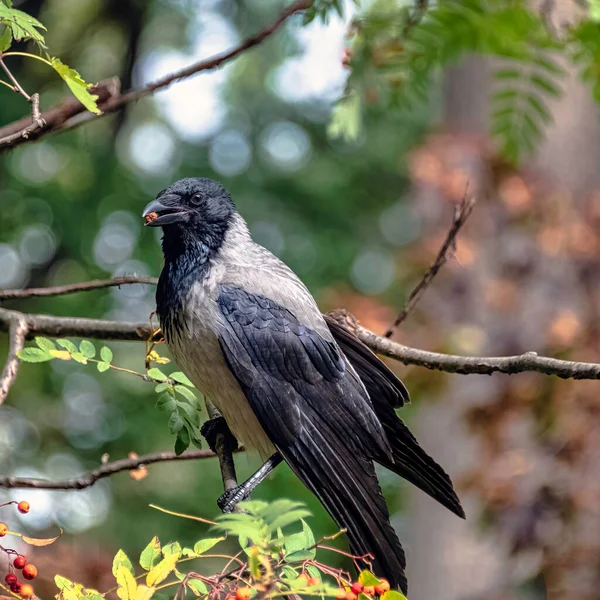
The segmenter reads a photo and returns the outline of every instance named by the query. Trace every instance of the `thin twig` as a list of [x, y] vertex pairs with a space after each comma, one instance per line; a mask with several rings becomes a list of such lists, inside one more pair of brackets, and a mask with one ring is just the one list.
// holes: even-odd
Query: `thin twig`
[[9, 350], [7, 358], [0, 380], [0, 405], [2, 404], [16, 378], [20, 364], [20, 360], [18, 357], [18, 352], [23, 349], [28, 329], [26, 320], [24, 316], [17, 314], [11, 320], [9, 327]]
[[31, 105], [31, 121], [28, 125], [16, 132], [8, 135], [0, 139], [0, 148], [5, 145], [9, 145], [13, 143], [18, 139], [27, 140], [31, 134], [41, 128], [45, 125], [45, 121], [41, 116], [39, 105], [39, 93], [35, 93], [30, 97], [25, 94]]
[[118, 287], [122, 285], [135, 284], [146, 284], [157, 285], [157, 278], [142, 276], [125, 276], [102, 280], [93, 280], [85, 282], [42, 288], [36, 288], [0, 290], [0, 300], [17, 299], [36, 297], [57, 296], [111, 287]]
[[24, 488], [54, 490], [79, 490], [86, 489], [102, 479], [123, 471], [133, 471], [142, 466], [161, 462], [195, 460], [211, 458], [216, 455], [209, 450], [192, 449], [178, 455], [173, 452], [157, 452], [133, 458], [119, 460], [105, 464], [98, 468], [88, 472], [78, 478], [59, 481], [52, 481], [38, 478], [16, 477], [8, 476], [0, 477], [0, 488]]
[[475, 204], [475, 196], [469, 196], [465, 190], [465, 194], [460, 204], [456, 206], [452, 225], [438, 253], [434, 262], [424, 275], [418, 284], [411, 292], [408, 299], [403, 308], [393, 323], [384, 334], [384, 338], [391, 338], [398, 327], [406, 318], [416, 305], [425, 291], [437, 274], [441, 268], [447, 261], [450, 254], [454, 251], [456, 238], [460, 230], [470, 215]]
[[[215, 69], [220, 67], [246, 51], [260, 44], [274, 33], [294, 14], [308, 8], [312, 5], [313, 0], [297, 0], [285, 8], [271, 24], [256, 34], [246, 39], [233, 49], [210, 58], [193, 64], [180, 70], [165, 76], [141, 88], [130, 90], [120, 95], [113, 95], [98, 105], [103, 114], [98, 115], [90, 112], [85, 112], [83, 105], [67, 119], [57, 122], [46, 119], [48, 125], [38, 130], [29, 139], [37, 139], [51, 132], [61, 132], [69, 130], [117, 111], [128, 105], [152, 94], [159, 89], [163, 89], [180, 80], [188, 78], [198, 73]], [[2, 138], [5, 134], [3, 127], [0, 131], [0, 151], [23, 143], [27, 140], [19, 138], [7, 142]], [[13, 124], [6, 126], [13, 130]]]
[[0, 66], [5, 72], [14, 86], [14, 91], [19, 94], [23, 96], [28, 102], [31, 102], [31, 96], [28, 95], [19, 83], [2, 59], [0, 57]]

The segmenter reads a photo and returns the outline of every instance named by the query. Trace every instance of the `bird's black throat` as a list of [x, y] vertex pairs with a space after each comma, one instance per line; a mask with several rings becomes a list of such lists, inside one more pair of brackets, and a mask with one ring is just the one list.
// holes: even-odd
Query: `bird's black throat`
[[229, 225], [229, 220], [217, 223], [204, 224], [195, 227], [189, 223], [165, 227], [162, 245], [165, 261], [158, 283], [156, 294], [157, 309], [163, 333], [168, 341], [173, 328], [181, 328], [182, 306], [193, 284], [206, 278], [210, 271], [213, 259], [218, 253], [223, 244]]

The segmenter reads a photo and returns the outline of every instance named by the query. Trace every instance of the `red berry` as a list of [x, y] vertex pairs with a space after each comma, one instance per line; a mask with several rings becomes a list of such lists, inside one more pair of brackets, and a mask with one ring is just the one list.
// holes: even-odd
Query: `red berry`
[[22, 555], [18, 555], [14, 560], [13, 563], [14, 567], [18, 569], [23, 569], [27, 563], [27, 561], [26, 557]]
[[351, 589], [352, 592], [357, 595], [363, 592], [364, 586], [365, 585], [357, 581], [352, 584]]
[[368, 596], [372, 596], [375, 594], [375, 590], [374, 586], [365, 586], [363, 590], [363, 593]]
[[18, 581], [17, 576], [13, 573], [9, 573], [5, 576], [5, 580], [6, 584], [10, 586]]
[[18, 582], [18, 581], [12, 584], [11, 584], [10, 588], [12, 592], [17, 594], [20, 593], [21, 589], [21, 583]]
[[390, 585], [388, 581], [384, 579], [382, 579], [380, 584], [376, 585], [375, 588], [375, 593], [379, 595], [381, 595], [390, 590]]
[[33, 587], [29, 584], [22, 584], [20, 588], [20, 592], [19, 592], [22, 598], [30, 598], [34, 595], [34, 591]]
[[307, 584], [309, 586], [318, 586], [322, 583], [321, 582], [318, 578], [314, 577], [309, 577]]
[[25, 514], [29, 512], [30, 510], [30, 506], [29, 502], [25, 501], [20, 501], [17, 506], [18, 510], [22, 513]]
[[38, 570], [37, 569], [33, 564], [26, 564], [23, 568], [23, 577], [28, 580], [34, 579], [38, 574]]
[[236, 592], [235, 596], [236, 600], [249, 600], [249, 599], [252, 594], [252, 589], [248, 587], [241, 587], [236, 590]]
[[2, 522], [0, 522], [0, 537], [4, 537], [7, 533], [8, 531], [8, 527], [6, 523]]

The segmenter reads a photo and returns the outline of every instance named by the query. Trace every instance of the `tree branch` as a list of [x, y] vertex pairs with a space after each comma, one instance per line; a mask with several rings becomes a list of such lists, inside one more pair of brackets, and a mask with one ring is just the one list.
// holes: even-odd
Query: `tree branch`
[[7, 358], [0, 380], [0, 405], [2, 404], [16, 378], [20, 364], [20, 360], [17, 355], [19, 351], [23, 349], [28, 329], [26, 318], [22, 315], [17, 313], [11, 317], [8, 326], [10, 343], [9, 344], [9, 350]]
[[121, 94], [112, 95], [103, 101], [99, 100], [100, 115], [85, 111], [84, 107], [79, 104], [67, 112], [60, 108], [52, 108], [54, 119], [44, 113], [42, 117], [46, 120], [46, 125], [36, 130], [26, 139], [19, 137], [8, 142], [2, 142], [2, 138], [6, 136], [5, 129], [9, 128], [14, 131], [14, 123], [0, 130], [0, 152], [30, 140], [37, 139], [51, 132], [63, 132], [111, 113], [118, 111], [128, 104], [139, 100], [169, 86], [173, 83], [192, 76], [200, 72], [212, 70], [221, 66], [253, 47], [258, 45], [278, 30], [293, 14], [306, 9], [312, 5], [313, 0], [296, 0], [283, 10], [271, 25], [245, 40], [233, 49], [197, 63], [163, 77], [142, 88], [130, 90]]
[[142, 466], [161, 462], [174, 461], [196, 460], [210, 458], [216, 455], [210, 450], [195, 449], [186, 451], [179, 455], [174, 452], [157, 452], [135, 458], [123, 459], [105, 464], [75, 479], [59, 481], [53, 481], [36, 478], [22, 478], [10, 476], [0, 477], [0, 488], [22, 488], [56, 490], [80, 490], [90, 487], [99, 480], [123, 471], [132, 471]]
[[29, 123], [21, 129], [11, 134], [8, 134], [4, 137], [0, 137], [0, 149], [4, 146], [8, 146], [20, 139], [24, 141], [28, 139], [31, 134], [45, 125], [45, 122], [40, 113], [39, 102], [39, 93], [35, 93], [30, 97], [28, 97], [31, 105], [31, 118]]
[[[327, 318], [334, 319], [349, 329], [374, 352], [387, 356], [404, 364], [421, 366], [429, 369], [461, 374], [482, 374], [489, 375], [495, 372], [513, 374], [532, 371], [563, 378], [582, 379], [600, 379], [600, 364], [570, 361], [539, 356], [534, 352], [529, 352], [519, 355], [503, 357], [471, 357], [438, 353], [414, 348], [394, 342], [359, 325], [357, 320], [344, 310], [340, 309], [327, 314]], [[34, 314], [24, 314], [17, 311], [0, 308], [0, 331], [8, 331], [13, 319], [17, 316], [24, 317], [27, 328], [27, 337], [42, 335], [50, 337], [80, 337], [105, 340], [138, 341], [147, 340], [151, 334], [149, 324], [145, 323], [122, 322], [97, 319], [62, 317]]]
[[404, 364], [421, 366], [429, 369], [459, 374], [473, 374], [490, 375], [494, 373], [514, 374], [526, 372], [537, 372], [548, 375], [554, 375], [566, 379], [600, 379], [600, 364], [562, 360], [541, 356], [532, 351], [519, 355], [500, 357], [470, 357], [432, 352], [414, 348], [394, 342], [361, 326], [352, 315], [343, 310], [338, 310], [328, 315], [349, 329], [374, 352], [399, 361]]
[[391, 338], [397, 328], [406, 318], [416, 305], [425, 291], [437, 274], [441, 268], [448, 260], [450, 253], [454, 251], [455, 247], [456, 238], [460, 230], [470, 215], [472, 211], [476, 201], [474, 196], [469, 197], [467, 189], [460, 204], [456, 206], [452, 225], [447, 235], [443, 244], [438, 253], [434, 262], [424, 275], [418, 284], [412, 291], [403, 308], [392, 325], [388, 329], [383, 336], [386, 338]]
[[43, 288], [37, 288], [0, 290], [0, 300], [21, 299], [35, 297], [57, 296], [111, 287], [116, 287], [129, 284], [148, 284], [157, 285], [157, 278], [142, 276], [125, 276], [102, 280], [93, 280], [86, 282]]

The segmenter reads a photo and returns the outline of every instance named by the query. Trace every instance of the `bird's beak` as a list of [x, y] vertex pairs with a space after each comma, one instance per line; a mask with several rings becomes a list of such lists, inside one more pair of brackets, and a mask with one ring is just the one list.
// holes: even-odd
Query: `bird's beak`
[[187, 220], [187, 210], [181, 206], [181, 198], [177, 195], [173, 194], [171, 195], [164, 195], [159, 198], [152, 201], [145, 207], [142, 215], [146, 222], [146, 226], [154, 227], [168, 225]]

